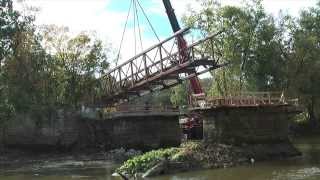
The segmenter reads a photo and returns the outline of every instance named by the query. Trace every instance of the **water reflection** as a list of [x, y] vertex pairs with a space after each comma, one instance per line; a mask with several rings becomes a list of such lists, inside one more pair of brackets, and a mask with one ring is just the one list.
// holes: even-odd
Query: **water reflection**
[[[299, 139], [295, 141], [295, 145], [303, 154], [303, 156], [289, 159], [257, 163], [253, 165], [243, 166], [224, 169], [208, 170], [191, 172], [153, 178], [155, 180], [224, 180], [320, 180], [320, 141], [319, 137], [314, 137], [310, 138]], [[112, 180], [116, 178], [111, 177], [112, 172], [118, 165], [109, 162], [97, 161], [93, 161], [85, 162], [81, 161], [77, 162], [73, 161], [62, 161], [60, 162], [48, 162], [40, 164], [33, 164], [26, 166], [14, 168], [4, 168], [0, 169], [0, 180], [19, 180], [21, 179], [32, 180], [30, 179], [53, 180], [85, 179]]]
[[166, 176], [155, 178], [157, 180], [192, 180], [197, 179], [208, 180], [212, 179], [219, 180], [282, 180], [320, 180], [320, 141], [319, 137], [314, 137], [312, 138], [305, 138], [296, 140], [295, 143], [296, 147], [304, 154], [302, 156], [284, 160], [271, 161], [267, 162], [257, 163], [253, 165], [224, 169], [210, 170], [194, 172], [185, 173], [172, 176]]
[[319, 179], [320, 175], [320, 169], [316, 167], [312, 167], [310, 168], [306, 168], [294, 170], [290, 170], [289, 172], [281, 172], [275, 175], [273, 179], [274, 180], [281, 180], [285, 179], [296, 180], [315, 179]]

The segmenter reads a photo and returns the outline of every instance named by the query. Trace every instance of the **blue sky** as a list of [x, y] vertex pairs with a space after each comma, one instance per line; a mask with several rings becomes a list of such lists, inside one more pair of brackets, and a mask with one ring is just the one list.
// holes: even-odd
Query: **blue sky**
[[[159, 5], [158, 3], [154, 3], [154, 1], [151, 1], [141, 0], [139, 1], [144, 10], [147, 14], [147, 16], [149, 19], [157, 34], [162, 37], [167, 36], [169, 36], [172, 32], [168, 19], [164, 14], [161, 14], [157, 12], [152, 12], [152, 7]], [[131, 3], [130, 0], [124, 1], [121, 3], [119, 3], [119, 0], [111, 0], [106, 8], [107, 11], [112, 12], [120, 12], [127, 13], [129, 9]], [[144, 27], [145, 29], [144, 34], [143, 32], [143, 37], [148, 39], [153, 38], [155, 38], [154, 33], [153, 33], [151, 28], [140, 7], [137, 4], [137, 6], [139, 21], [140, 26]], [[130, 15], [130, 20], [128, 24], [128, 28], [134, 28], [133, 13], [134, 12], [133, 8], [131, 8]], [[122, 25], [125, 26], [125, 22], [123, 22]], [[151, 7], [151, 11], [150, 12], [149, 7]], [[126, 19], [126, 17], [123, 18]], [[137, 28], [137, 23], [136, 26]]]

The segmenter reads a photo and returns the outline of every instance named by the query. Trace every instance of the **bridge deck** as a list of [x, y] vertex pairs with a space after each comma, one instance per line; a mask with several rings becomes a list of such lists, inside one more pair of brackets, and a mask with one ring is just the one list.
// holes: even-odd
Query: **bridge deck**
[[82, 111], [81, 114], [82, 117], [90, 119], [103, 120], [107, 120], [123, 118], [136, 117], [153, 117], [151, 116], [170, 117], [177, 116], [181, 115], [181, 113], [178, 108], [177, 108], [170, 106], [161, 106], [139, 105], [123, 105], [123, 104], [118, 106], [110, 108], [106, 108], [88, 109]]
[[200, 104], [196, 101], [194, 100], [193, 106], [193, 110], [210, 109], [224, 108], [225, 107], [230, 108], [253, 107], [275, 107], [286, 106], [290, 107], [290, 111], [298, 112], [302, 112], [302, 108], [299, 105], [298, 99], [290, 99], [286, 98], [284, 94], [281, 92], [244, 92], [240, 93], [227, 96], [210, 98], [206, 98], [202, 99], [202, 104]]

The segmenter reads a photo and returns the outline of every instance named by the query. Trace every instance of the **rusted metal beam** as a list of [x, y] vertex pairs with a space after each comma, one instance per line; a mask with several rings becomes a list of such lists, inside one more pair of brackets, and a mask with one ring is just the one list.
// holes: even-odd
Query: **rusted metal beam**
[[117, 66], [111, 70], [106, 73], [109, 74], [114, 71], [118, 69], [119, 69], [119, 67], [123, 66], [130, 63], [132, 61], [140, 57], [144, 54], [146, 54], [156, 48], [163, 45], [165, 43], [175, 38], [180, 35], [182, 35], [186, 33], [190, 30], [189, 26], [188, 28], [181, 29], [181, 30], [175, 33], [170, 37], [151, 47], [136, 55], [127, 61]]
[[[190, 45], [183, 50], [186, 54], [187, 59], [181, 61], [179, 52], [182, 50], [175, 49], [167, 50], [166, 47], [170, 47], [172, 43], [176, 43], [175, 39], [187, 32], [190, 29], [186, 28], [178, 32], [174, 35], [137, 55], [111, 70], [102, 78], [106, 78], [106, 95], [104, 100], [109, 99], [110, 105], [115, 100], [121, 98], [128, 98], [128, 96], [138, 96], [146, 92], [152, 92], [158, 89], [164, 89], [169, 88], [178, 84], [184, 80], [192, 78], [198, 75], [224, 66], [226, 64], [219, 65], [214, 56], [213, 52], [208, 53], [207, 51], [208, 47], [213, 48], [213, 38], [221, 32], [209, 36]], [[205, 67], [203, 71], [197, 71], [196, 68], [201, 66]], [[168, 83], [171, 79], [174, 83]]]

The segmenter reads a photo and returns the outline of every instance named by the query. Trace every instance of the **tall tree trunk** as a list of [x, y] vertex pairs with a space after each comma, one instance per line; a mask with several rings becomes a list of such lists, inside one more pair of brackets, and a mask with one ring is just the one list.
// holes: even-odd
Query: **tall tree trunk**
[[315, 112], [314, 110], [316, 101], [314, 96], [311, 97], [311, 102], [308, 106], [307, 108], [308, 110], [309, 116], [309, 120], [311, 128], [317, 128], [319, 127], [319, 123], [316, 117]]

